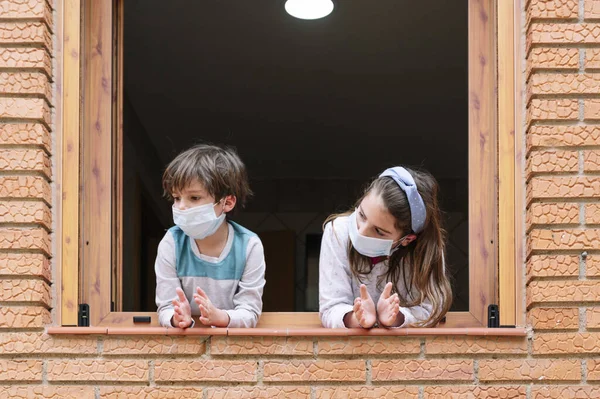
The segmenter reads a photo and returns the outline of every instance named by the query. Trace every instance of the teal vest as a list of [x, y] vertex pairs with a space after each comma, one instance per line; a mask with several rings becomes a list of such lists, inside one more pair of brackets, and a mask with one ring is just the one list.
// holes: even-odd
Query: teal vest
[[192, 239], [183, 232], [179, 227], [175, 226], [169, 229], [174, 238], [175, 243], [176, 265], [177, 276], [181, 278], [190, 277], [204, 277], [216, 280], [240, 280], [246, 265], [246, 252], [249, 239], [256, 234], [234, 222], [230, 221], [225, 221], [233, 227], [234, 236], [232, 245], [229, 252], [224, 259], [216, 263], [212, 263], [201, 259], [195, 255], [190, 244]]

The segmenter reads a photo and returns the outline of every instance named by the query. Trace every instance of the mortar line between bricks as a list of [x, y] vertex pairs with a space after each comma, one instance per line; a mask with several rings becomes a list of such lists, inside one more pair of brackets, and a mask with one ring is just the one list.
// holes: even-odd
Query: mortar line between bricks
[[155, 379], [154, 381], [155, 371], [155, 361], [156, 360], [152, 359], [148, 361], [148, 376], [149, 386], [152, 387], [156, 386]]
[[579, 204], [579, 221], [580, 227], [584, 228], [585, 226], [585, 216], [586, 218], [585, 209], [587, 204], [583, 202], [582, 202], [580, 203]]
[[585, 68], [584, 67], [586, 54], [587, 50], [584, 48], [579, 48], [579, 72], [580, 74], [584, 73]]
[[95, 385], [94, 390], [95, 399], [100, 399], [100, 387], [96, 386]]
[[587, 320], [586, 313], [586, 309], [588, 308], [583, 307], [579, 307], [579, 332], [586, 332], [586, 318]]
[[586, 359], [582, 359], [581, 364], [581, 372], [582, 374], [581, 383], [586, 385], [588, 376], [587, 371], [587, 361]]
[[365, 385], [370, 386], [372, 385], [372, 364], [371, 359], [366, 359], [365, 362], [365, 373], [366, 371], [365, 377], [365, 381], [366, 379]]
[[578, 171], [579, 175], [583, 175], [585, 173], [584, 168], [584, 153], [582, 149], [578, 150]]
[[[579, 258], [579, 279], [583, 281], [584, 281], [588, 278], [586, 276], [587, 272], [587, 267], [586, 263], [587, 253], [588, 252], [584, 251], [580, 253]], [[586, 254], [585, 256], [583, 255]]]
[[584, 0], [579, 0], [578, 3], [578, 22], [580, 23], [584, 22], [585, 13]]

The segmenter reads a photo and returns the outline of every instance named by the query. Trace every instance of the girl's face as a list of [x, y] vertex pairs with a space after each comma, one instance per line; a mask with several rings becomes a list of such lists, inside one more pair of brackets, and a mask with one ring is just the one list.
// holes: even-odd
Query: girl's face
[[215, 204], [215, 198], [209, 194], [198, 180], [194, 180], [180, 192], [174, 192], [172, 195], [174, 201], [173, 206], [178, 209], [183, 211], [188, 209], [207, 204]]
[[381, 197], [377, 194], [371, 191], [365, 197], [358, 206], [356, 217], [358, 231], [361, 235], [374, 238], [393, 240], [395, 243], [402, 238], [400, 245], [408, 245], [414, 239], [414, 235], [410, 234], [405, 237], [405, 233], [397, 229], [395, 225], [395, 219], [385, 206]]

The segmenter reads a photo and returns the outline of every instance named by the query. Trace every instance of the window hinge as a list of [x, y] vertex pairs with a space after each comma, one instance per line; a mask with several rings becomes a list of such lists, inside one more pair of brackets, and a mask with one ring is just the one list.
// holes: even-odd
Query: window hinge
[[494, 304], [490, 304], [488, 307], [488, 328], [498, 328], [500, 327], [499, 320], [499, 310], [498, 305]]
[[499, 309], [498, 305], [494, 304], [490, 304], [488, 307], [488, 328], [516, 328], [516, 326], [514, 325], [500, 325]]
[[78, 326], [81, 327], [89, 327], [89, 305], [84, 303], [85, 304], [79, 304], [78, 319]]

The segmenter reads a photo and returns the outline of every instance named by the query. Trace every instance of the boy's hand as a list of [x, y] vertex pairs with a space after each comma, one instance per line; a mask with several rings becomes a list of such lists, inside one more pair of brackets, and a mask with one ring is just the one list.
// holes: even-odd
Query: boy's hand
[[194, 300], [200, 309], [201, 315], [199, 319], [202, 324], [209, 326], [222, 327], [228, 327], [230, 320], [228, 313], [214, 306], [206, 294], [200, 287], [197, 287], [194, 296]]
[[[380, 324], [386, 327], [398, 326], [402, 324], [404, 320], [403, 314], [399, 312], [399, 298], [397, 293], [391, 295], [392, 287], [392, 283], [388, 281], [378, 301], [377, 308], [377, 312]], [[398, 316], [402, 316], [400, 321]]]
[[359, 326], [363, 328], [372, 328], [376, 321], [376, 312], [374, 303], [367, 290], [366, 286], [362, 283], [360, 287], [360, 292], [361, 296], [355, 299], [353, 309], [355, 318], [358, 322]]
[[182, 328], [187, 328], [192, 325], [191, 310], [190, 304], [181, 288], [177, 287], [176, 291], [178, 298], [173, 300], [172, 303], [174, 307], [175, 312], [172, 318], [171, 322], [172, 326]]

